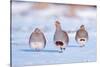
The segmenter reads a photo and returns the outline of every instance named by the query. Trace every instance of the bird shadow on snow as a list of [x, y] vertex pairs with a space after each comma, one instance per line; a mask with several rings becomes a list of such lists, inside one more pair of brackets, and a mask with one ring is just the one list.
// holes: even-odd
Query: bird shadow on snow
[[54, 52], [55, 53], [60, 51], [58, 50], [48, 50], [50, 49], [46, 50], [48, 49], [43, 50], [39, 50], [31, 49], [21, 49], [21, 51], [28, 52]]

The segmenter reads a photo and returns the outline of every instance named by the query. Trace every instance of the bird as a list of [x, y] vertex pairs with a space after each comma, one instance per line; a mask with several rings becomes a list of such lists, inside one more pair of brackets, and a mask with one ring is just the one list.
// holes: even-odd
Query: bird
[[46, 44], [46, 39], [43, 33], [39, 28], [35, 28], [34, 32], [32, 32], [29, 39], [29, 43], [30, 47], [36, 50], [39, 50], [45, 48]]
[[85, 26], [83, 25], [81, 25], [79, 30], [76, 31], [76, 34], [75, 39], [78, 44], [80, 44], [80, 47], [86, 46], [85, 45], [88, 40], [88, 33], [85, 29]]
[[67, 32], [66, 32], [62, 30], [60, 22], [57, 20], [55, 23], [55, 28], [56, 28], [54, 36], [54, 42], [57, 47], [60, 48], [60, 51], [58, 52], [62, 53], [64, 51], [62, 50], [66, 50], [64, 49], [68, 46], [69, 40], [69, 38]]

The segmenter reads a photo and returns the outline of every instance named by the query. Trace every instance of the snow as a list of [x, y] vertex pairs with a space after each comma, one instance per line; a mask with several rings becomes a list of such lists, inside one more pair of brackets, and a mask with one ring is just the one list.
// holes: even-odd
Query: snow
[[[38, 12], [36, 10], [32, 10], [28, 11], [29, 12], [22, 16], [20, 12], [22, 12], [28, 9], [30, 5], [28, 3], [27, 9], [26, 7], [22, 4], [24, 7], [20, 7], [19, 5], [20, 9], [21, 9], [21, 10], [17, 12], [16, 8], [18, 9], [18, 7], [15, 8], [14, 7], [11, 9], [15, 11], [13, 15], [12, 13], [12, 45], [11, 43], [12, 49], [12, 63], [13, 67], [19, 67], [35, 65], [53, 64], [70, 63], [75, 63], [88, 62], [92, 62], [96, 61], [96, 9], [90, 7], [90, 11], [88, 8], [87, 13], [86, 10], [81, 13], [79, 11], [78, 15], [82, 18], [71, 18], [63, 16], [63, 11], [68, 10], [64, 8], [64, 5], [62, 9], [60, 5], [60, 10], [61, 10], [60, 12], [57, 6], [57, 9], [52, 6], [51, 6], [47, 9], [46, 9], [41, 12], [40, 10], [39, 13], [42, 13], [38, 15]], [[59, 49], [57, 48], [53, 42], [53, 38], [55, 30], [54, 23], [57, 18], [61, 23], [62, 29], [66, 31], [66, 32], [71, 31], [75, 31], [71, 33], [68, 33], [70, 39], [68, 46], [65, 51], [62, 52], [64, 53], [59, 53]], [[37, 26], [38, 27], [43, 31], [47, 41], [46, 47], [42, 50], [38, 51], [34, 50], [29, 47], [29, 39], [30, 35], [34, 30]], [[79, 44], [76, 43], [75, 38], [75, 33], [79, 28], [81, 24], [84, 24], [89, 34], [89, 39], [85, 46], [86, 47], [79, 47]], [[88, 17], [92, 18], [92, 20], [91, 21]], [[87, 18], [83, 18], [85, 17], [85, 14]], [[21, 8], [25, 8], [26, 9], [22, 9]], [[87, 16], [87, 15], [91, 15], [89, 16]], [[21, 5], [21, 3], [19, 4]]]

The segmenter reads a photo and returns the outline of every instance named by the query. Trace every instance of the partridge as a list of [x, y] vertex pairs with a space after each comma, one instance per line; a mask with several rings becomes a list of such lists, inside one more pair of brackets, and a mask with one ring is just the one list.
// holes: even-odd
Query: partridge
[[67, 32], [63, 31], [62, 29], [59, 21], [56, 21], [55, 24], [56, 30], [55, 31], [54, 38], [54, 42], [57, 47], [60, 48], [60, 52], [63, 52], [63, 49], [64, 51], [67, 45], [68, 45], [69, 39]]
[[37, 28], [33, 31], [35, 32], [32, 32], [31, 36], [30, 34], [29, 43], [30, 47], [34, 49], [40, 49], [45, 48], [46, 44], [46, 39], [42, 31], [38, 28]]
[[78, 41], [76, 42], [80, 44], [80, 47], [86, 46], [85, 45], [88, 40], [88, 33], [85, 29], [84, 25], [81, 25], [80, 28], [76, 33], [75, 40]]

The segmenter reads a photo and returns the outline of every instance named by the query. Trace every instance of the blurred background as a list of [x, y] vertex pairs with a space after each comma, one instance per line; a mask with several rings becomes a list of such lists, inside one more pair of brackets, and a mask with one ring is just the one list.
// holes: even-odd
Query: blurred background
[[[37, 64], [44, 64], [61, 63], [68, 63], [76, 61], [74, 62], [95, 61], [96, 59], [96, 24], [96, 6], [94, 5], [86, 5], [68, 4], [53, 3], [39, 2], [23, 2], [14, 0], [12, 3], [12, 23], [11, 21], [12, 27], [12, 55], [13, 61], [12, 59], [14, 65], [18, 65]], [[56, 59], [53, 60], [47, 58], [49, 57], [54, 58], [50, 56], [49, 53], [42, 54], [38, 54], [41, 56], [32, 55], [31, 53], [26, 53], [19, 50], [24, 49], [29, 49], [29, 46], [28, 41], [31, 34], [34, 30], [34, 29], [38, 27], [39, 28], [43, 31], [46, 37], [47, 41], [47, 47], [44, 49], [57, 49], [54, 45], [52, 39], [53, 41], [53, 37], [55, 30], [54, 23], [56, 20], [60, 21], [63, 30], [67, 31], [70, 38], [70, 44], [74, 46], [77, 46], [77, 44], [74, 39], [75, 34], [78, 29], [79, 29], [82, 24], [86, 26], [85, 27], [89, 34], [90, 39], [88, 44], [87, 47], [83, 48], [84, 49], [76, 48], [68, 48], [69, 52], [67, 51], [66, 51], [69, 55], [70, 53], [71, 49], [74, 56], [70, 55], [72, 56], [67, 57], [66, 53], [61, 56], [63, 56], [63, 58], [58, 59], [61, 55], [55, 54], [51, 54], [54, 56], [56, 56]], [[41, 62], [39, 59], [35, 59], [40, 57], [40, 56], [42, 57], [44, 57], [45, 60]], [[88, 53], [86, 53], [77, 52], [77, 51], [81, 51], [79, 50], [87, 52], [88, 50]], [[76, 56], [75, 57], [76, 53], [75, 55], [76, 52], [80, 54]], [[75, 59], [78, 58], [77, 61], [73, 60], [74, 59]], [[37, 61], [38, 62], [32, 62], [33, 60]], [[50, 61], [47, 63], [45, 62]], [[91, 48], [92, 50], [92, 51], [90, 50]], [[85, 58], [84, 56], [86, 54]], [[89, 56], [91, 57], [88, 57]]]
[[24, 32], [24, 34], [26, 33], [30, 33], [37, 27], [38, 27], [44, 32], [50, 32], [54, 31], [55, 27], [54, 28], [54, 23], [56, 20], [60, 21], [64, 30], [70, 33], [71, 32], [75, 32], [79, 29], [80, 25], [84, 24], [87, 30], [91, 31], [92, 32], [96, 32], [96, 6], [90, 5], [84, 5], [86, 6], [79, 5], [75, 5], [69, 4], [71, 5], [59, 4], [54, 3], [56, 4], [45, 3], [27, 2], [12, 2], [12, 33], [15, 33], [11, 35], [13, 35], [17, 33]]

